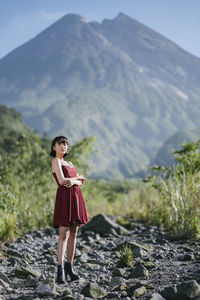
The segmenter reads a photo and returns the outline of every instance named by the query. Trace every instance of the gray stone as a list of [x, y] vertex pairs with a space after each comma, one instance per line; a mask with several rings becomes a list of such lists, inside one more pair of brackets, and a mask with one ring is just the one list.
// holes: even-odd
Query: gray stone
[[28, 267], [25, 267], [21, 266], [23, 267], [18, 267], [14, 269], [14, 273], [17, 278], [19, 278], [26, 279], [30, 274], [33, 277], [39, 278], [41, 274], [38, 272]]
[[178, 299], [176, 286], [172, 287], [165, 287], [163, 291], [162, 290], [161, 295], [165, 298], [163, 299], [170, 300], [181, 300], [179, 299]]
[[56, 295], [56, 291], [55, 282], [53, 279], [47, 279], [43, 281], [38, 284], [36, 292], [37, 292], [38, 296], [44, 297], [47, 296], [54, 296]]
[[84, 265], [88, 268], [92, 270], [96, 270], [100, 269], [100, 266], [97, 264], [91, 263], [87, 263]]
[[88, 222], [88, 223], [81, 226], [81, 229], [83, 232], [89, 230], [93, 231], [102, 235], [106, 235], [110, 233], [112, 235], [116, 233], [119, 234], [124, 234], [128, 233], [128, 230], [125, 228], [119, 225], [115, 222], [113, 221], [105, 215], [103, 214], [99, 214], [95, 216]]
[[125, 270], [122, 268], [117, 268], [113, 270], [112, 276], [115, 277], [123, 277], [125, 273]]
[[14, 257], [23, 258], [23, 254], [15, 250], [10, 249], [6, 248], [4, 248], [3, 251], [4, 254], [10, 256]]
[[131, 270], [131, 271], [128, 277], [131, 278], [146, 277], [148, 277], [148, 271], [143, 265], [139, 265], [137, 266]]
[[107, 243], [106, 244], [104, 247], [105, 250], [111, 250], [115, 249], [116, 245], [113, 241], [110, 241]]
[[149, 261], [145, 262], [144, 261], [144, 266], [148, 269], [150, 269], [155, 268], [155, 264], [153, 262]]
[[82, 300], [86, 298], [82, 295], [80, 294], [79, 294], [78, 296], [77, 294], [76, 300]]
[[145, 257], [147, 255], [146, 251], [139, 247], [139, 248], [134, 249], [132, 252], [134, 257]]
[[160, 294], [156, 293], [155, 293], [150, 296], [151, 297], [147, 299], [149, 300], [165, 300]]
[[48, 264], [52, 265], [56, 265], [57, 264], [57, 260], [54, 256], [48, 255], [44, 256], [46, 257]]
[[89, 257], [88, 256], [86, 253], [84, 253], [79, 257], [77, 258], [79, 261], [84, 263], [88, 262]]
[[0, 272], [0, 279], [9, 284], [10, 284], [10, 280], [8, 278], [4, 273]]
[[82, 294], [86, 297], [95, 298], [93, 299], [98, 298], [104, 298], [102, 297], [106, 296], [106, 292], [100, 287], [95, 283], [89, 283], [83, 287], [81, 291], [81, 295]]
[[184, 299], [192, 299], [198, 296], [200, 296], [200, 285], [194, 280], [189, 280], [189, 281], [181, 283], [176, 286], [177, 290], [177, 292], [178, 296], [183, 298]]
[[9, 287], [9, 283], [8, 283], [0, 278], [0, 290], [3, 288], [5, 288]]
[[47, 249], [51, 248], [52, 245], [50, 243], [46, 242], [45, 244], [44, 242], [43, 249], [47, 250]]
[[124, 283], [125, 283], [125, 280], [121, 277], [113, 277], [110, 282], [110, 285], [113, 287], [119, 286]]
[[24, 283], [26, 287], [36, 287], [37, 283], [37, 280], [31, 276], [29, 275], [25, 283]]
[[143, 286], [136, 288], [133, 292], [133, 296], [136, 297], [142, 296], [143, 294], [147, 292], [146, 288]]
[[178, 260], [181, 261], [191, 261], [195, 259], [193, 254], [191, 253], [192, 254], [186, 253], [188, 254], [185, 254], [178, 256]]
[[75, 250], [75, 257], [78, 257], [82, 255], [81, 251], [77, 248]]

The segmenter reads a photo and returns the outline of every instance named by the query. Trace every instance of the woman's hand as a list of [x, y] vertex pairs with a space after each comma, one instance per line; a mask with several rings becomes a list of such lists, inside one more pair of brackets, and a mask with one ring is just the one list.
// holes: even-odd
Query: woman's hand
[[77, 178], [79, 180], [86, 180], [87, 178], [82, 175], [78, 175]]
[[68, 188], [74, 185], [73, 179], [69, 178], [67, 180], [66, 178], [66, 183], [63, 185], [66, 186]]

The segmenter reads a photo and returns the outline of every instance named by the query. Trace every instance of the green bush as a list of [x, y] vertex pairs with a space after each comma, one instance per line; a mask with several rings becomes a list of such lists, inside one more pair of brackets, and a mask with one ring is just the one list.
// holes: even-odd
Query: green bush
[[200, 154], [199, 150], [200, 146], [200, 140], [193, 143], [184, 143], [181, 145], [181, 149], [173, 152], [175, 157], [176, 165], [172, 168], [166, 168], [159, 166], [155, 166], [151, 168], [153, 171], [158, 173], [158, 175], [152, 175], [146, 180], [150, 185], [150, 186], [158, 191], [159, 195], [159, 201], [155, 207], [153, 215], [157, 215], [160, 224], [162, 224], [172, 232], [174, 238], [186, 239], [191, 238], [198, 238], [200, 231], [200, 222], [199, 218], [200, 210]]

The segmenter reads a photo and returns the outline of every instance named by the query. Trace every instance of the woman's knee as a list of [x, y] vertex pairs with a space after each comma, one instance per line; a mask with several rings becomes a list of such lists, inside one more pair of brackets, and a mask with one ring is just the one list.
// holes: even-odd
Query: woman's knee
[[60, 240], [65, 241], [66, 240], [68, 236], [69, 228], [65, 227], [67, 228], [61, 228], [59, 234], [59, 239], [62, 239]]
[[77, 235], [78, 230], [78, 226], [71, 226], [70, 229], [70, 236], [75, 238]]

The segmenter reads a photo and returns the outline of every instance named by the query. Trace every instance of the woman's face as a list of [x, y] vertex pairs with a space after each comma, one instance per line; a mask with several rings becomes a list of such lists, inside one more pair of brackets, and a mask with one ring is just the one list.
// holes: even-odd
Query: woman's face
[[55, 146], [52, 148], [56, 151], [56, 155], [62, 156], [66, 153], [67, 153], [68, 148], [68, 144], [66, 142], [62, 142], [60, 143], [56, 142]]

